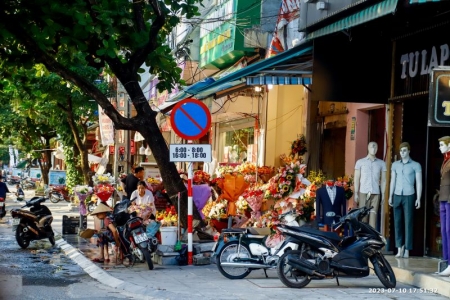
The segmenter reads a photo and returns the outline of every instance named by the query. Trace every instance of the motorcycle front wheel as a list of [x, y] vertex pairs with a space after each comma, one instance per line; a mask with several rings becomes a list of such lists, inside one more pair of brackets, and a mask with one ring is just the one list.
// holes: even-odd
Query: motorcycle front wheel
[[153, 270], [154, 268], [154, 267], [151, 257], [150, 252], [146, 249], [142, 247], [139, 246], [139, 247], [143, 254], [147, 263], [149, 270]]
[[298, 250], [286, 251], [279, 259], [277, 266], [277, 272], [278, 276], [282, 283], [288, 287], [293, 288], [302, 288], [306, 286], [310, 283], [311, 279], [308, 275], [292, 266], [287, 263], [287, 257], [289, 254], [292, 255], [297, 256], [301, 259], [302, 252]]
[[[228, 243], [222, 248], [217, 257], [217, 262], [216, 262], [218, 269], [223, 276], [230, 279], [243, 279], [251, 273], [251, 269], [247, 268], [239, 267], [222, 267], [221, 263], [226, 262], [234, 263], [236, 258], [251, 258], [251, 253], [248, 247], [242, 244], [239, 246], [239, 243], [237, 241], [233, 241]], [[238, 254], [238, 248], [240, 248]]]
[[370, 258], [371, 261], [373, 265], [375, 273], [383, 285], [387, 288], [395, 288], [396, 286], [396, 279], [395, 274], [391, 267], [389, 263], [382, 254], [378, 253]]
[[30, 243], [30, 239], [25, 236], [26, 235], [24, 231], [25, 225], [24, 224], [20, 224], [17, 226], [16, 233], [16, 240], [18, 244], [21, 248], [26, 249], [29, 245]]

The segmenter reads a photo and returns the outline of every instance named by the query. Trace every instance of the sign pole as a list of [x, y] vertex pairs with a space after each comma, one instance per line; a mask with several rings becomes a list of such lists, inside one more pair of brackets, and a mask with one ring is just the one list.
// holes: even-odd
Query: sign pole
[[189, 161], [188, 166], [188, 219], [188, 265], [192, 265], [193, 263], [193, 227], [192, 229], [193, 221], [193, 202], [192, 191], [193, 169], [193, 163]]

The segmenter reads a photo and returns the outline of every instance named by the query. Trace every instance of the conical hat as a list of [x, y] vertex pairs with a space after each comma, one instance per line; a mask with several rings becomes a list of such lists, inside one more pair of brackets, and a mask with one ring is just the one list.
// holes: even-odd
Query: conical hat
[[111, 208], [106, 205], [103, 203], [99, 203], [99, 204], [94, 210], [91, 214], [92, 215], [94, 215], [105, 212], [111, 212]]

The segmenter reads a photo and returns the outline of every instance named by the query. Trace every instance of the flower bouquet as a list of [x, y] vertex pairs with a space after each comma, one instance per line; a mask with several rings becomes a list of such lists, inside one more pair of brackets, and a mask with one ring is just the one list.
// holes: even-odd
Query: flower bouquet
[[149, 204], [142, 204], [140, 205], [131, 205], [128, 210], [130, 212], [128, 213], [136, 212], [137, 216], [142, 218], [145, 221], [149, 218], [151, 214], [155, 214], [157, 212], [153, 211], [153, 207]]
[[232, 174], [228, 173], [224, 175], [224, 179], [218, 182], [219, 186], [223, 193], [219, 196], [219, 199], [223, 199], [227, 200], [228, 204], [227, 211], [228, 216], [232, 216], [236, 215], [236, 202], [241, 194], [248, 188], [249, 184], [250, 183], [246, 182], [243, 175], [234, 173]]
[[236, 202], [237, 212], [238, 215], [245, 215], [249, 212], [250, 208], [246, 199], [242, 196], [240, 196]]
[[258, 218], [260, 215], [260, 211], [262, 206], [264, 195], [264, 194], [263, 190], [259, 189], [255, 189], [251, 190], [247, 190], [243, 195], [246, 199], [248, 204], [252, 211], [251, 212], [251, 217]]
[[86, 215], [87, 213], [87, 211], [85, 203], [86, 198], [93, 193], [93, 192], [92, 188], [86, 185], [79, 185], [74, 187], [74, 192], [77, 197], [79, 200], [79, 206], [80, 214], [82, 215]]
[[193, 177], [193, 184], [199, 185], [202, 184], [208, 184], [210, 179], [210, 175], [204, 171], [198, 170], [194, 172]]
[[345, 196], [348, 201], [353, 195], [353, 191], [351, 188], [353, 185], [353, 175], [350, 176], [346, 175], [342, 177], [338, 177], [336, 181], [335, 182], [335, 186], [343, 187], [345, 192]]
[[299, 135], [297, 139], [293, 141], [291, 145], [291, 149], [290, 156], [294, 158], [297, 156], [301, 156], [305, 154], [307, 152], [306, 143], [306, 139], [304, 135], [302, 134], [300, 135]]
[[231, 173], [235, 170], [234, 169], [232, 166], [228, 166], [224, 165], [226, 166], [219, 166], [217, 169], [217, 177], [222, 177], [227, 173]]
[[211, 219], [217, 219], [215, 220], [226, 219], [227, 217], [227, 213], [228, 201], [224, 199], [223, 199], [213, 202], [207, 215], [204, 215]]
[[258, 174], [258, 175], [264, 183], [267, 183], [273, 175], [274, 171], [274, 167], [263, 166], [257, 168]]
[[242, 174], [245, 175], [255, 174], [257, 169], [256, 165], [253, 163], [249, 162], [245, 162], [235, 167], [234, 171]]
[[173, 206], [168, 207], [164, 210], [157, 212], [156, 216], [156, 220], [160, 221], [161, 222], [161, 226], [177, 226], [178, 220], [178, 216], [176, 211], [175, 206], [171, 205]]
[[94, 192], [97, 196], [102, 202], [106, 202], [111, 196], [113, 193], [115, 189], [113, 185], [115, 182], [115, 178], [108, 173], [106, 174], [95, 174], [92, 178], [95, 186], [94, 187]]

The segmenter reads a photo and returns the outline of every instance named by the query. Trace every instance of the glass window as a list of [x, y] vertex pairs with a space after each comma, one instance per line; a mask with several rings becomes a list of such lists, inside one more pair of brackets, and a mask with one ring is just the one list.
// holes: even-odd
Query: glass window
[[228, 163], [242, 163], [248, 161], [253, 161], [254, 153], [253, 155], [254, 133], [254, 127], [249, 127], [247, 128], [239, 129], [231, 131], [227, 131], [223, 133], [224, 142], [223, 147], [222, 157], [221, 161]]

